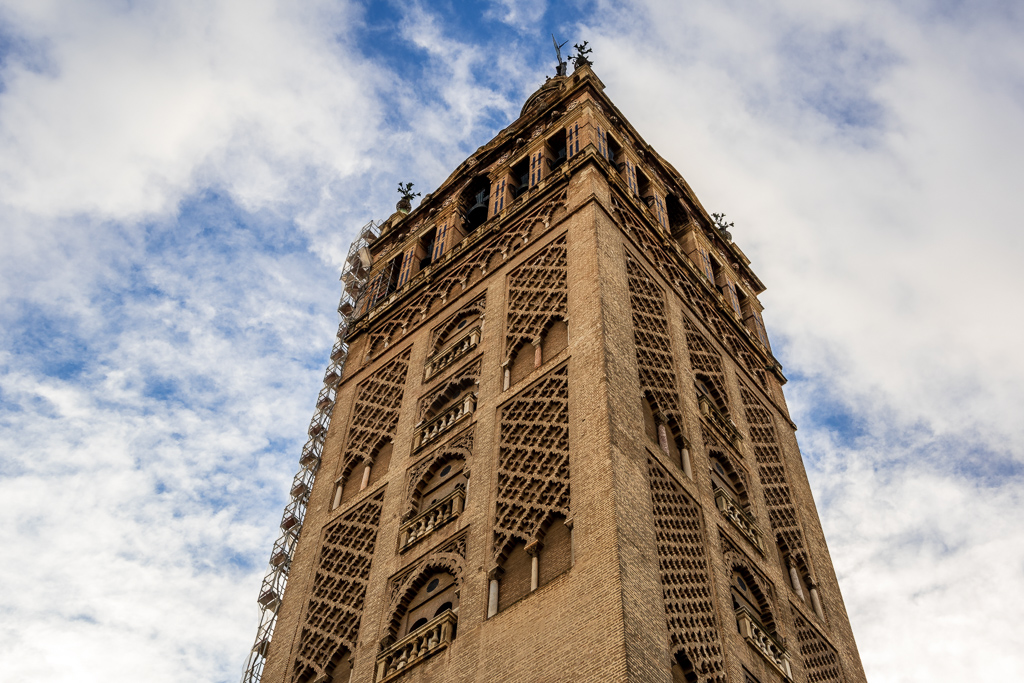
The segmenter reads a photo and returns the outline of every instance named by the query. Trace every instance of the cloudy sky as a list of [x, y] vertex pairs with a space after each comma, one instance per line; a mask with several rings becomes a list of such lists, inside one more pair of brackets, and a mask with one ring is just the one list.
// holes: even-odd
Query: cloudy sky
[[1022, 236], [1024, 141], [1024, 7], [1018, 2], [649, 0], [628, 5], [582, 0], [461, 3], [232, 0], [149, 2], [142, 0], [0, 0], [0, 512], [0, 679], [7, 681], [237, 681], [257, 626], [255, 599], [333, 339], [342, 259], [355, 229], [393, 211], [398, 180], [429, 192], [470, 153], [515, 118], [524, 99], [553, 71], [549, 33], [592, 44], [595, 69], [626, 116], [688, 180], [706, 207], [735, 221], [734, 235], [767, 285], [765, 321], [790, 380], [786, 390], [866, 671], [872, 682], [1024, 680], [1024, 637], [1016, 614], [1024, 601], [1024, 401]]

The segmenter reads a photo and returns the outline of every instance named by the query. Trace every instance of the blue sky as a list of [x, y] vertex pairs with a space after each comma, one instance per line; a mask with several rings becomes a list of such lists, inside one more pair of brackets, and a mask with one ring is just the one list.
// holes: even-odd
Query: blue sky
[[785, 389], [869, 681], [1024, 680], [1023, 640], [1009, 605], [1024, 603], [1024, 448], [1024, 362], [1020, 353], [1021, 169], [1024, 157], [1024, 15], [1018, 3], [834, 2], [479, 2], [80, 2], [0, 0], [0, 505], [8, 521], [0, 532], [7, 561], [0, 564], [0, 678], [9, 681], [236, 681], [255, 631], [256, 594], [336, 330], [340, 267], [354, 230], [392, 212], [399, 180], [427, 193], [517, 115], [523, 100], [553, 72], [550, 32], [571, 43], [588, 40], [606, 91], [647, 140], [684, 175], [708, 210], [728, 213], [736, 239], [765, 283], [766, 324], [790, 382]]

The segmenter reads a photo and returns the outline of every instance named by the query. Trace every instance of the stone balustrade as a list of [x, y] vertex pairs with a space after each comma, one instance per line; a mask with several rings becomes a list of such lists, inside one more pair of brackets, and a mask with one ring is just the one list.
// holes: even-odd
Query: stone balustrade
[[477, 347], [481, 337], [481, 328], [477, 326], [471, 329], [456, 341], [432, 356], [425, 363], [425, 381], [429, 379]]
[[752, 516], [745, 510], [724, 490], [716, 485], [714, 491], [716, 505], [724, 516], [732, 522], [754, 546], [763, 551], [762, 535]]
[[385, 649], [377, 656], [375, 682], [379, 683], [395, 678], [407, 668], [415, 665], [449, 646], [454, 636], [457, 619], [456, 612], [447, 610], [418, 629]]
[[465, 499], [465, 489], [461, 484], [455, 490], [400, 526], [400, 551], [404, 551], [435, 530], [453, 520], [463, 511]]
[[788, 680], [793, 680], [789, 654], [775, 638], [766, 631], [757, 618], [752, 615], [745, 607], [741, 607], [736, 610], [736, 615], [740, 634], [756, 650], [777, 670]]
[[417, 432], [415, 448], [421, 448], [429, 444], [448, 431], [465, 416], [470, 415], [475, 411], [476, 403], [476, 393], [469, 393], [459, 403], [451, 407], [421, 426]]

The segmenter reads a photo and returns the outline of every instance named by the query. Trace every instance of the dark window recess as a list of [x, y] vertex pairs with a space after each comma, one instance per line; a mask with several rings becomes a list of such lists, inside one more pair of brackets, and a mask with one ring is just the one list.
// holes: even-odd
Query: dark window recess
[[649, 178], [643, 172], [638, 165], [636, 170], [637, 190], [639, 196], [647, 206], [653, 208], [655, 199]]
[[486, 221], [488, 216], [488, 207], [491, 189], [490, 182], [485, 175], [475, 179], [462, 194], [461, 199], [463, 210], [463, 230], [467, 233], [472, 232]]
[[566, 134], [564, 128], [560, 130], [547, 139], [547, 144], [550, 150], [551, 158], [547, 159], [549, 170], [556, 168], [562, 164], [566, 159]]
[[419, 269], [427, 268], [432, 262], [436, 239], [436, 230], [431, 228], [420, 240], [420, 253], [425, 253], [425, 256], [420, 260]]
[[513, 197], [517, 197], [529, 189], [529, 158], [527, 157], [511, 168], [512, 182], [512, 193]]
[[624, 160], [622, 157], [622, 146], [615, 140], [611, 134], [608, 134], [607, 139], [607, 144], [608, 160], [614, 164], [619, 171], [622, 171], [624, 167]]
[[686, 227], [690, 222], [689, 215], [678, 198], [671, 194], [666, 197], [666, 208], [670, 230], [674, 235]]
[[400, 254], [389, 263], [388, 281], [386, 290], [383, 296], [388, 296], [397, 289], [398, 282], [402, 267], [404, 254]]

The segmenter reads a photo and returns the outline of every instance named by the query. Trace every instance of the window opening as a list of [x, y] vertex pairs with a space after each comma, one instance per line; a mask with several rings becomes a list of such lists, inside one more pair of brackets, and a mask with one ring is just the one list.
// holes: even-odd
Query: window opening
[[549, 170], [553, 170], [559, 166], [566, 160], [567, 146], [565, 129], [560, 129], [546, 140], [552, 155], [547, 161]]

